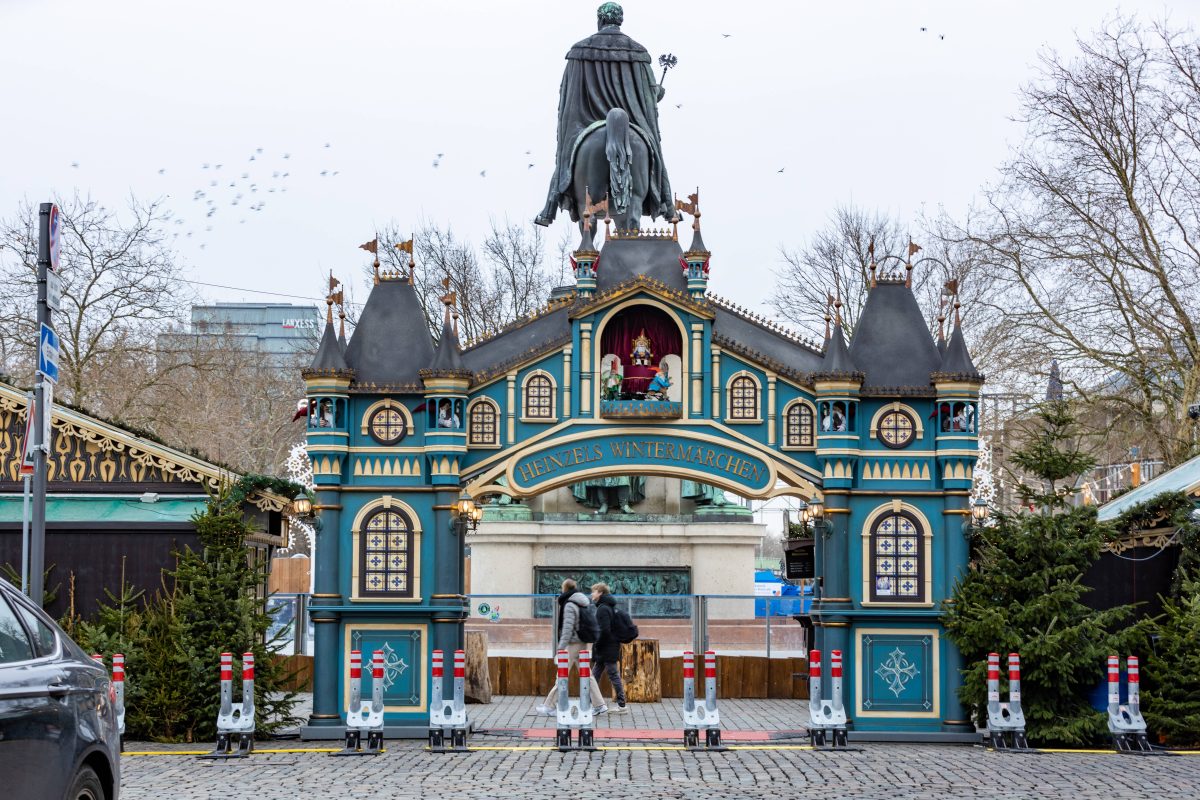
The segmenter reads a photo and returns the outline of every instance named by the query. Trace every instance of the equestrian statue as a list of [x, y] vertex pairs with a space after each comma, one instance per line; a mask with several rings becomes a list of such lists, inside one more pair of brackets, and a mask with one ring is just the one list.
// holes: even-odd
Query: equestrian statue
[[[645, 48], [620, 31], [624, 12], [618, 3], [606, 2], [598, 8], [598, 32], [575, 44], [566, 55], [567, 64], [560, 88], [556, 165], [545, 207], [534, 222], [548, 227], [560, 209], [568, 211], [571, 220], [579, 223], [585, 249], [591, 249], [599, 220], [587, 213], [589, 205], [607, 198], [607, 212], [619, 231], [637, 231], [642, 216], [672, 220], [677, 216], [663, 158], [658, 123], [657, 104], [665, 94], [660, 81], [655, 82], [651, 57]], [[666, 71], [676, 60], [670, 55], [659, 60]]]

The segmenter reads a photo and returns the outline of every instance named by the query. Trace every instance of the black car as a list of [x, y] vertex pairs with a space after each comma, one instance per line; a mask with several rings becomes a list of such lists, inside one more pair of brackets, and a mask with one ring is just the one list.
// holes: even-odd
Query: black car
[[16, 800], [117, 800], [120, 780], [120, 749], [114, 689], [106, 670], [81, 650], [50, 618], [7, 582], [0, 578], [0, 797]]

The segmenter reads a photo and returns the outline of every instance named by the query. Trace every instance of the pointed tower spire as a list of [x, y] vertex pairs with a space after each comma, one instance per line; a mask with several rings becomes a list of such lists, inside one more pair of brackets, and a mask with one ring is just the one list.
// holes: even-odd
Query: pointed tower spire
[[1051, 363], [1045, 399], [1054, 402], [1060, 402], [1064, 400], [1065, 393], [1060, 370], [1059, 363], [1055, 357]]
[[443, 377], [447, 376], [462, 377], [469, 377], [471, 373], [466, 367], [462, 359], [456, 327], [456, 314], [452, 314], [452, 308], [456, 302], [456, 293], [449, 290], [450, 280], [447, 276], [442, 285], [449, 291], [441, 299], [444, 305], [444, 315], [441, 336], [428, 369], [421, 371], [422, 377]]

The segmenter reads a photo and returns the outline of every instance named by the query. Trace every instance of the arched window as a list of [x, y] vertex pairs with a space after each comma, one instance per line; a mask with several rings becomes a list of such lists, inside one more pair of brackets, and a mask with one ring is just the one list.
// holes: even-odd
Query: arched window
[[413, 596], [414, 536], [412, 523], [404, 513], [397, 509], [385, 507], [375, 511], [365, 519], [359, 539], [360, 544], [359, 595], [365, 598], [409, 598]]
[[728, 396], [728, 419], [736, 421], [755, 421], [760, 419], [759, 406], [760, 392], [758, 383], [753, 376], [746, 374], [741, 374], [733, 377], [729, 383]]
[[468, 444], [475, 446], [499, 446], [498, 422], [499, 416], [499, 409], [492, 401], [484, 399], [477, 401], [470, 406], [469, 413]]
[[522, 418], [526, 420], [540, 421], [555, 419], [555, 389], [554, 384], [548, 374], [538, 372], [529, 376], [524, 383], [523, 392]]
[[924, 602], [925, 565], [923, 532], [920, 525], [913, 516], [904, 512], [891, 512], [877, 520], [871, 533], [871, 579], [870, 600], [878, 602]]
[[785, 411], [784, 428], [784, 448], [810, 448], [815, 445], [814, 422], [814, 416], [812, 408], [802, 401], [797, 400], [788, 405]]

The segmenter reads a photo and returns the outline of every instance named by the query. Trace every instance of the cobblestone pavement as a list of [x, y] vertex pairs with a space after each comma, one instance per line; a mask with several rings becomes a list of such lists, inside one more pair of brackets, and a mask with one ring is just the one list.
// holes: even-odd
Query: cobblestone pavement
[[[774, 731], [775, 742], [733, 747], [725, 753], [695, 753], [624, 740], [618, 749], [563, 754], [547, 748], [549, 741], [528, 739], [506, 730], [550, 726], [549, 718], [531, 715], [535, 698], [501, 698], [489, 707], [471, 706], [476, 724], [493, 733], [475, 736], [471, 745], [481, 748], [467, 754], [437, 755], [424, 752], [422, 741], [388, 741], [383, 756], [335, 759], [322, 752], [258, 754], [246, 759], [212, 763], [184, 755], [124, 756], [123, 799], [147, 798], [293, 800], [304, 798], [443, 798], [519, 800], [568, 797], [659, 798], [678, 800], [706, 798], [835, 798], [1017, 800], [1032, 798], [1152, 798], [1156, 799], [1200, 797], [1200, 756], [1143, 757], [1098, 753], [995, 754], [973, 746], [864, 744], [859, 751], [825, 752], [797, 749], [787, 732], [797, 729], [797, 703], [789, 701], [725, 701], [720, 708], [728, 729]], [[646, 705], [609, 721], [613, 726], [678, 727], [673, 702]], [[334, 743], [282, 741], [260, 743], [260, 749], [317, 748]], [[126, 750], [179, 750], [183, 747], [129, 743]], [[604, 745], [603, 725], [597, 730], [597, 745]]]

